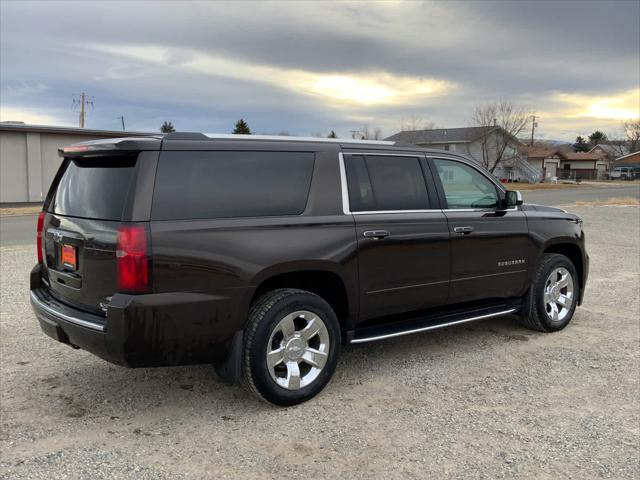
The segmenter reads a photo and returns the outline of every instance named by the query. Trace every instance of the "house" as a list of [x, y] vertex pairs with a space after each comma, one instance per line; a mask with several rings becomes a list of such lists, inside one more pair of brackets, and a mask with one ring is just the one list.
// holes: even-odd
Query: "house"
[[[470, 127], [403, 131], [397, 133], [385, 139], [386, 140], [455, 152], [467, 156], [490, 169], [497, 178], [517, 179], [524, 179], [535, 182], [539, 181], [539, 171], [530, 168], [525, 160], [519, 154], [522, 143], [499, 126], [483, 126], [481, 127]], [[505, 147], [500, 164], [495, 166], [497, 155]]]
[[523, 148], [523, 153], [529, 165], [540, 172], [540, 178], [544, 181], [550, 181], [555, 177], [562, 179], [605, 179], [608, 171], [608, 163], [607, 156], [600, 151], [587, 152], [581, 153], [563, 151], [562, 149], [546, 148]]
[[640, 168], [640, 151], [635, 152], [625, 155], [621, 156], [616, 159], [614, 163], [614, 167], [628, 166], [632, 167], [636, 167]]
[[559, 149], [533, 147], [533, 148], [524, 149], [523, 153], [526, 157], [528, 163], [540, 172], [540, 177], [542, 181], [550, 181], [553, 177], [558, 177], [558, 173], [560, 169], [560, 165], [563, 158], [560, 153]]
[[572, 152], [568, 153], [561, 153], [562, 160], [560, 166], [561, 169], [559, 178], [568, 179], [579, 179], [588, 180], [605, 179], [607, 175], [609, 162], [603, 154], [599, 152]]
[[617, 142], [619, 143], [613, 143], [599, 144], [594, 146], [588, 153], [599, 153], [603, 155], [608, 160], [612, 162], [619, 157], [628, 153], [628, 147], [623, 143]]

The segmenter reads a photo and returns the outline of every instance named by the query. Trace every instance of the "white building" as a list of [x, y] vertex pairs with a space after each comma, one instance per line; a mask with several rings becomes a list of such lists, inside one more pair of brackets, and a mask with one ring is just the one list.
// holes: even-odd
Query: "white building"
[[148, 133], [98, 130], [49, 126], [31, 125], [14, 122], [1, 122], [0, 127], [0, 203], [42, 202], [47, 193], [50, 184], [62, 160], [58, 155], [58, 149], [71, 144], [95, 139], [119, 137], [148, 135]]

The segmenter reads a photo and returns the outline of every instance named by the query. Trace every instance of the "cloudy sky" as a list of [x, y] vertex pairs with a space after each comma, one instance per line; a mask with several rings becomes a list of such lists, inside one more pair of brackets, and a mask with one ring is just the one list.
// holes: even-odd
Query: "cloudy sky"
[[128, 130], [155, 131], [168, 119], [181, 131], [229, 132], [235, 120], [244, 118], [255, 133], [326, 134], [333, 128], [341, 137], [366, 125], [390, 135], [398, 131], [401, 124], [434, 122], [441, 127], [469, 126], [474, 105], [504, 98], [526, 106], [538, 115], [541, 138], [571, 140], [599, 129], [618, 136], [622, 119], [640, 116], [640, 1], [541, 2], [510, 1], [428, 2], [227, 2], [37, 2], [0, 0], [0, 119], [42, 124], [77, 125], [77, 112], [73, 108], [73, 98], [83, 91], [91, 95], [95, 105], [87, 119], [87, 128], [121, 129], [119, 116], [123, 115]]

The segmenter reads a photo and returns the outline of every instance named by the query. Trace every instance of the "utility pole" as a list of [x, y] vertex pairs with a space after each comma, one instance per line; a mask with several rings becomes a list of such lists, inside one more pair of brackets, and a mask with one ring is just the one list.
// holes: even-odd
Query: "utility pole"
[[535, 127], [537, 126], [536, 121], [536, 116], [534, 115], [532, 115], [532, 127], [531, 140], [531, 144], [529, 145], [533, 146], [534, 142], [534, 137]]
[[87, 108], [89, 107], [93, 108], [94, 104], [92, 99], [89, 99], [88, 94], [87, 96], [84, 91], [80, 95], [79, 101], [74, 98], [73, 103], [74, 107], [78, 106], [80, 110], [79, 115], [79, 127], [84, 129], [85, 125], [85, 117]]

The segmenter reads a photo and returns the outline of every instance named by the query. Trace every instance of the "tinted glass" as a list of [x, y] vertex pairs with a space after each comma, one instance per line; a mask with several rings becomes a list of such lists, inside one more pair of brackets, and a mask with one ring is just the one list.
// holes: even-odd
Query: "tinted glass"
[[51, 203], [49, 207], [50, 212], [62, 215], [109, 220], [121, 220], [129, 189], [135, 174], [136, 156], [114, 157], [87, 159], [77, 159], [69, 161], [59, 182]]
[[444, 189], [448, 208], [497, 208], [498, 197], [495, 186], [491, 181], [474, 168], [463, 163], [449, 160], [437, 159], [433, 159]]
[[365, 160], [373, 193], [374, 204], [377, 211], [394, 210], [412, 210], [428, 208], [428, 198], [426, 186], [419, 159], [415, 157], [393, 156], [367, 156]]
[[371, 185], [363, 156], [345, 156], [345, 165], [347, 173], [347, 177], [349, 196], [350, 211], [370, 211], [375, 210], [375, 203], [372, 190]]
[[311, 180], [314, 161], [314, 153], [300, 152], [163, 152], [160, 158], [156, 178], [151, 218], [158, 220], [294, 215], [302, 213], [306, 205]]

